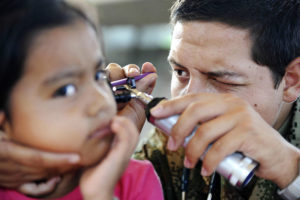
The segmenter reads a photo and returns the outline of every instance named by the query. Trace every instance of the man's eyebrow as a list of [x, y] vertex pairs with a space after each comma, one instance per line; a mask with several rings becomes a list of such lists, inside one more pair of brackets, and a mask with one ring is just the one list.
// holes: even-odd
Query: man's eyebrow
[[[243, 75], [236, 72], [221, 70], [219, 71], [202, 72], [200, 73], [207, 75], [211, 77], [223, 78], [225, 77], [230, 78], [239, 77], [243, 77]], [[177, 62], [172, 58], [168, 59], [169, 63], [172, 64], [173, 64], [181, 68], [187, 68], [181, 64], [180, 64]]]
[[185, 67], [181, 64], [180, 64], [173, 59], [174, 58], [169, 58], [168, 61], [170, 64], [173, 64], [181, 68], [187, 68]]

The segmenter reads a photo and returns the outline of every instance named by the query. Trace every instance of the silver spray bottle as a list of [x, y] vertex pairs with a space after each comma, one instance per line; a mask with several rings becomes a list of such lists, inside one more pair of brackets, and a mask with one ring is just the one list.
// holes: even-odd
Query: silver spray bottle
[[[220, 162], [216, 170], [219, 174], [226, 178], [232, 185], [241, 188], [247, 185], [253, 176], [255, 170], [259, 164], [250, 158], [243, 155], [242, 153], [237, 152], [228, 156]], [[138, 99], [146, 105], [146, 113], [148, 121], [156, 127], [162, 130], [166, 134], [170, 137], [172, 128], [176, 123], [180, 115], [176, 115], [165, 118], [159, 119], [154, 118], [150, 113], [150, 109], [157, 105], [161, 101], [166, 98], [154, 98], [150, 95], [132, 88], [125, 86], [127, 90], [131, 91], [137, 99]], [[196, 132], [197, 127], [196, 127], [189, 136], [185, 138], [184, 145], [186, 145]], [[201, 157], [201, 161], [204, 156], [205, 156], [205, 152]], [[205, 150], [207, 151], [210, 147]]]

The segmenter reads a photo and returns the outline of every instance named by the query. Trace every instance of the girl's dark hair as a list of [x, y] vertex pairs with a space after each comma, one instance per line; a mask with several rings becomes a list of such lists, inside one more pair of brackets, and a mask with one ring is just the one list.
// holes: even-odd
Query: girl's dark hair
[[93, 24], [82, 11], [69, 5], [62, 0], [1, 0], [0, 3], [0, 110], [8, 111], [7, 110], [10, 93], [13, 87], [20, 78], [23, 72], [24, 64], [27, 56], [27, 52], [34, 37], [37, 34], [41, 31], [49, 28], [71, 24], [73, 22], [77, 19], [83, 20], [92, 26], [96, 30], [95, 26]]
[[300, 56], [300, 0], [177, 0], [174, 4], [171, 10], [171, 20], [174, 24], [178, 21], [207, 21], [224, 23], [234, 27], [245, 29], [249, 31], [252, 41], [252, 59], [258, 64], [266, 66], [272, 71], [276, 89], [285, 73], [285, 69], [291, 61]]

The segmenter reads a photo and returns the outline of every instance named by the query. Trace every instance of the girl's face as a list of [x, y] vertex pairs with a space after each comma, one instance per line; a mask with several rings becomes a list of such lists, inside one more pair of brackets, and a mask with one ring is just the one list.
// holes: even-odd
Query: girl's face
[[72, 152], [79, 153], [83, 160], [83, 165], [89, 165], [98, 161], [106, 154], [110, 147], [113, 137], [110, 128], [110, 122], [112, 118], [116, 113], [116, 105], [109, 86], [106, 80], [106, 75], [104, 71], [103, 56], [94, 30], [88, 25], [80, 21], [72, 24], [48, 29], [39, 33], [32, 43], [25, 62], [23, 76], [17, 83], [11, 93], [10, 106], [10, 119], [5, 122], [4, 127], [9, 138], [22, 144], [49, 151], [60, 152]]

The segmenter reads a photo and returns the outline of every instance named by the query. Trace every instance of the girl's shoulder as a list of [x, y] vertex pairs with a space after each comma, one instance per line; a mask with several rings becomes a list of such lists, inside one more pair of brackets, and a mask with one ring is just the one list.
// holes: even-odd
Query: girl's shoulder
[[152, 179], [157, 180], [158, 183], [159, 181], [159, 179], [155, 171], [153, 166], [150, 161], [146, 160], [142, 160], [130, 159], [129, 163], [120, 180], [122, 182], [130, 183], [132, 185], [141, 185], [151, 178]]
[[145, 160], [140, 160], [130, 159], [128, 166], [122, 176], [116, 187], [115, 191], [115, 195], [118, 196], [120, 200], [124, 200], [131, 199], [129, 200], [140, 199], [145, 199], [143, 200], [152, 199], [156, 199], [158, 200], [163, 199], [163, 195], [162, 188], [160, 181], [152, 165], [149, 161]]

